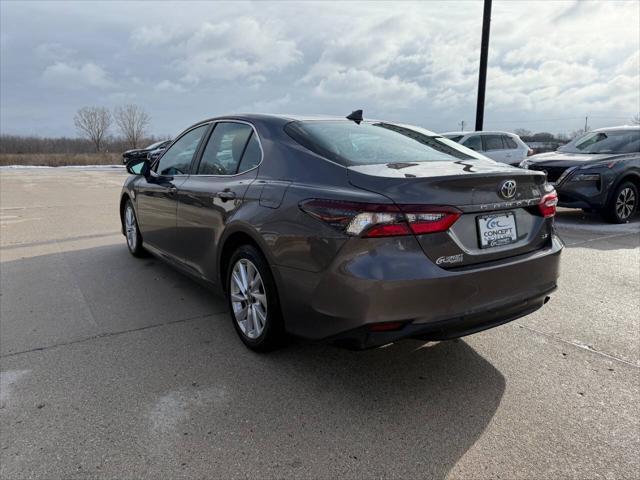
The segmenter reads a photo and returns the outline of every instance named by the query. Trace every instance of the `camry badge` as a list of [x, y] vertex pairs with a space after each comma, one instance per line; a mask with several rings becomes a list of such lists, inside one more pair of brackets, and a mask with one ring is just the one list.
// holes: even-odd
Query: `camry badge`
[[510, 199], [514, 197], [516, 193], [516, 185], [517, 185], [515, 180], [504, 180], [500, 185], [498, 191], [501, 196], [506, 199]]

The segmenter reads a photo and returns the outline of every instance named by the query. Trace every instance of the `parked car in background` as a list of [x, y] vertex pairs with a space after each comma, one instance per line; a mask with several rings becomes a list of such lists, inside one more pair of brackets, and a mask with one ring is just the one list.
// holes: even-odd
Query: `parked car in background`
[[528, 158], [521, 163], [520, 167], [546, 173], [548, 181], [554, 184], [559, 196], [559, 206], [600, 212], [607, 221], [615, 223], [626, 223], [638, 210], [640, 183], [640, 126], [623, 126], [598, 129], [581, 135], [555, 152], [539, 154]]
[[123, 187], [120, 205], [121, 226], [131, 253], [139, 257], [144, 249], [226, 293], [232, 322], [239, 336], [249, 348], [264, 351], [280, 345], [287, 333], [315, 340], [325, 340], [356, 348], [374, 347], [407, 337], [445, 340], [481, 331], [529, 314], [542, 306], [556, 287], [562, 242], [553, 229], [556, 195], [542, 173], [507, 167], [423, 128], [376, 121], [364, 121], [356, 111], [346, 119], [268, 115], [237, 115], [204, 120], [185, 130], [153, 165], [146, 159], [126, 166], [131, 175]]
[[152, 151], [157, 157], [172, 142], [171, 140], [166, 140], [164, 141], [156, 142], [142, 149], [134, 149], [126, 151], [122, 155], [122, 163], [126, 164], [133, 160], [146, 159]]
[[168, 147], [171, 144], [172, 140], [168, 140], [168, 141], [163, 142], [158, 146], [155, 148], [149, 150], [147, 157], [151, 163], [152, 162], [158, 159]]
[[481, 132], [447, 132], [440, 134], [443, 136], [459, 143], [496, 161], [516, 166], [529, 155], [533, 155], [533, 150], [515, 134], [507, 132], [491, 131], [483, 131]]

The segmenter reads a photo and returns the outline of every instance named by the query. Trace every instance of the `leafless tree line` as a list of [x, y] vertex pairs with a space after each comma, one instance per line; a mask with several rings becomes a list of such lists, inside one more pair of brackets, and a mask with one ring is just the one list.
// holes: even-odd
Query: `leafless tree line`
[[97, 152], [103, 151], [104, 142], [114, 121], [118, 131], [130, 148], [139, 148], [150, 123], [150, 117], [144, 109], [136, 105], [130, 104], [114, 108], [113, 114], [106, 107], [88, 106], [79, 109], [74, 117], [74, 124], [78, 132], [82, 137], [87, 139], [94, 145]]
[[[126, 105], [114, 108], [112, 112], [105, 107], [89, 106], [81, 108], [76, 112], [73, 121], [80, 138], [70, 138], [66, 137], [50, 138], [32, 136], [0, 135], [0, 153], [15, 154], [27, 153], [31, 154], [44, 153], [79, 154], [98, 152], [120, 152], [132, 148], [139, 148], [155, 142], [166, 139], [148, 135], [147, 130], [150, 123], [150, 117], [144, 109], [136, 105]], [[113, 134], [114, 129], [117, 135]]]
[[[0, 135], [0, 154], [41, 154], [45, 153], [62, 154], [86, 154], [96, 152], [95, 144], [86, 138], [76, 138], [62, 137], [52, 138], [32, 136]], [[103, 138], [101, 146], [101, 152], [120, 153], [130, 148], [130, 144], [125, 138], [109, 135]], [[143, 146], [163, 140], [168, 137], [146, 136], [138, 142]]]

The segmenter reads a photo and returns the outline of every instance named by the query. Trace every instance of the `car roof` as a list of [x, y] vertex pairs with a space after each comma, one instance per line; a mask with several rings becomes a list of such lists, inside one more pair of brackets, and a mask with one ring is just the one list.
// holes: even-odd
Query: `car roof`
[[640, 125], [623, 125], [621, 126], [607, 127], [591, 130], [595, 132], [617, 131], [624, 130], [635, 131], [640, 130]]
[[442, 135], [463, 135], [463, 136], [476, 133], [487, 134], [497, 134], [504, 135], [517, 136], [518, 135], [512, 132], [500, 131], [495, 131], [483, 130], [481, 131], [460, 131], [444, 132], [439, 134]]
[[[287, 123], [295, 121], [338, 121], [348, 123], [353, 122], [344, 116], [318, 115], [306, 115], [274, 114], [249, 113], [247, 114], [239, 114], [223, 115], [202, 120], [189, 127], [192, 128], [198, 125], [212, 121], [227, 120], [237, 120], [250, 122], [254, 121], [259, 122], [267, 122], [271, 121], [281, 123]], [[419, 126], [370, 118], [366, 118], [362, 121], [366, 123], [377, 122], [381, 122], [412, 129], [418, 130], [427, 135], [437, 136], [438, 134]]]
[[[236, 119], [249, 121], [252, 120], [258, 120], [263, 121], [267, 120], [302, 121], [324, 120], [343, 121], [341, 120], [348, 121], [345, 117], [325, 115], [310, 115], [288, 114], [274, 114], [252, 113], [241, 113], [237, 114], [222, 115], [204, 120], [200, 123], [208, 121], [224, 119]], [[366, 121], [370, 121], [370, 119], [365, 119]]]

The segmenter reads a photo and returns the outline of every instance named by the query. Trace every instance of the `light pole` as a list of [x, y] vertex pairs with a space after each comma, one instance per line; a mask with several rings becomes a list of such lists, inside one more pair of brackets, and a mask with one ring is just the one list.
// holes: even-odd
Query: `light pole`
[[492, 0], [484, 0], [483, 20], [481, 46], [481, 50], [479, 71], [478, 92], [477, 100], [476, 121], [475, 130], [479, 131], [483, 130], [484, 105], [485, 101], [486, 79], [489, 41], [491, 13]]

